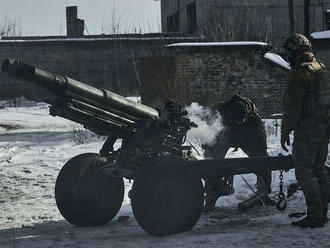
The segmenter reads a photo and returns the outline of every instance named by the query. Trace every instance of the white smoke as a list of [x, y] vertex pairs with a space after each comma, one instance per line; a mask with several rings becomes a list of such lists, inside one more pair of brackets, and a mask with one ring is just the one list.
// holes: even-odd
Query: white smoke
[[223, 128], [222, 119], [218, 111], [214, 111], [207, 107], [202, 106], [195, 102], [193, 102], [190, 106], [186, 107], [187, 113], [188, 111], [188, 116], [192, 122], [196, 123], [199, 126], [196, 128], [192, 128], [188, 133], [188, 139], [194, 143], [199, 143], [199, 145], [206, 145], [211, 146], [215, 144], [217, 136]]

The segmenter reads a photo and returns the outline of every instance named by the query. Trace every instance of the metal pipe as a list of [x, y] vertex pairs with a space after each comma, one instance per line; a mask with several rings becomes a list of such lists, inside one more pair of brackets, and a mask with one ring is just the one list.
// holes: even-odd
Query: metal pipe
[[186, 161], [187, 165], [200, 177], [205, 177], [217, 175], [218, 176], [227, 176], [243, 174], [254, 173], [275, 170], [288, 170], [294, 168], [293, 162], [291, 156], [280, 156], [276, 157], [264, 157], [244, 158], [222, 159], [218, 159], [196, 160]]
[[106, 119], [109, 119], [115, 122], [120, 123], [124, 125], [135, 127], [139, 127], [138, 126], [135, 122], [130, 120], [114, 114], [110, 112], [103, 110], [93, 106], [93, 105], [88, 104], [75, 99], [72, 99], [72, 103], [75, 108], [83, 110], [87, 110], [89, 112], [94, 113], [100, 116], [106, 117]]
[[138, 123], [142, 121], [142, 119], [128, 114], [110, 107], [96, 102], [87, 98], [84, 98], [78, 95], [71, 92], [66, 92], [66, 96], [70, 99], [76, 99], [80, 101], [91, 105], [103, 110], [110, 112], [119, 116], [130, 120], [134, 122]]
[[[119, 123], [102, 118], [86, 111], [81, 110], [76, 108], [71, 105], [69, 105], [62, 108], [55, 108], [52, 106], [50, 110], [52, 112], [54, 110], [56, 115], [75, 122], [82, 124], [85, 128], [90, 130], [94, 132], [99, 135], [114, 135], [122, 138], [135, 133], [136, 129], [123, 125]], [[80, 120], [84, 120], [83, 122]]]

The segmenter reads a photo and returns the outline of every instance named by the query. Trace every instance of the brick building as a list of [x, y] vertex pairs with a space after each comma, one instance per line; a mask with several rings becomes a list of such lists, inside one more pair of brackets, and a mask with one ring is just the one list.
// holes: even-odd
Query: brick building
[[265, 54], [270, 48], [267, 43], [257, 42], [236, 42], [221, 43], [179, 44], [170, 45], [169, 47], [173, 53], [172, 56], [149, 58], [142, 59], [140, 77], [143, 82], [141, 93], [142, 102], [155, 107], [160, 107], [164, 101], [173, 100], [187, 105], [193, 102], [199, 102], [200, 104], [210, 106], [224, 100], [228, 99], [234, 94], [239, 93], [252, 99], [257, 105], [262, 116], [266, 117], [272, 114], [281, 112], [282, 102], [288, 69], [285, 67], [267, 58]]

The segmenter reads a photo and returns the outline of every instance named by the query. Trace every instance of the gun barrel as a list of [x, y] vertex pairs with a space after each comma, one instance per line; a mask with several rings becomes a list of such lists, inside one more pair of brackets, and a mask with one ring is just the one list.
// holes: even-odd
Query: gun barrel
[[42, 70], [33, 66], [14, 59], [5, 59], [2, 64], [1, 70], [12, 76], [30, 81], [48, 90], [61, 97], [72, 93], [91, 100], [103, 105], [133, 116], [140, 119], [151, 118], [159, 118], [157, 110], [142, 104], [137, 103], [108, 90], [96, 88], [65, 76], [60, 75]]

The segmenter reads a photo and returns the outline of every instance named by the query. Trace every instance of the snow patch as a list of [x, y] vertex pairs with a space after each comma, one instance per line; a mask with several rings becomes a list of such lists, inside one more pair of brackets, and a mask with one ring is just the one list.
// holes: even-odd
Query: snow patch
[[315, 39], [329, 39], [330, 37], [330, 30], [326, 30], [326, 31], [319, 32], [315, 32], [311, 34], [312, 38]]
[[212, 47], [231, 46], [268, 46], [268, 43], [263, 42], [249, 41], [245, 41], [243, 42], [200, 42], [188, 43], [190, 42], [184, 43], [176, 43], [168, 45], [166, 46], [169, 47], [208, 47], [212, 46]]
[[266, 52], [268, 53], [265, 53], [264, 57], [265, 59], [270, 61], [275, 64], [278, 65], [283, 68], [289, 70], [291, 69], [290, 64], [279, 55], [274, 53]]

